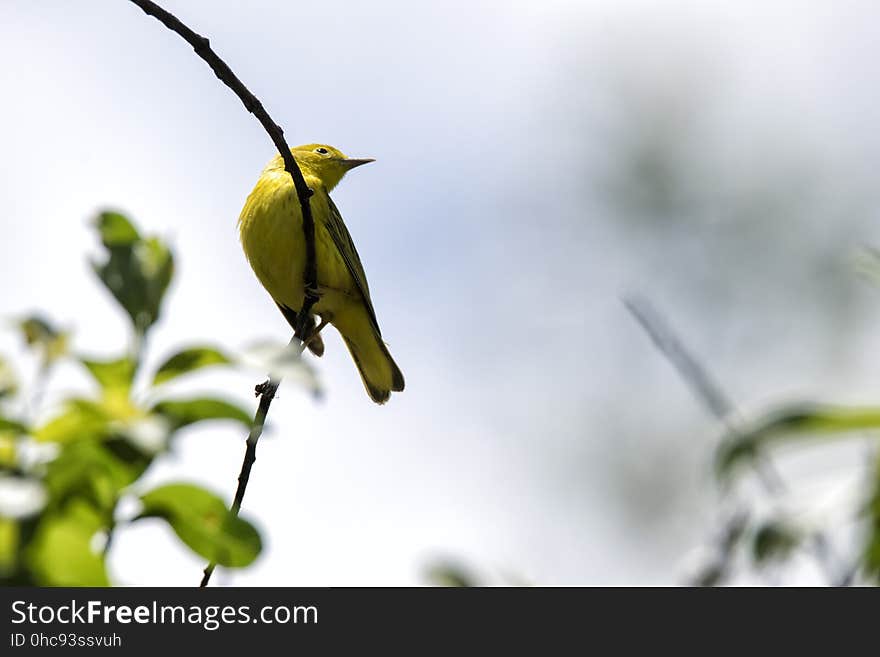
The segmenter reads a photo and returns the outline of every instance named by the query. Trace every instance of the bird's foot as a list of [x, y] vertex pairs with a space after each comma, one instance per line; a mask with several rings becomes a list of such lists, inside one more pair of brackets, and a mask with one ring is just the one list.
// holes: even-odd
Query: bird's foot
[[304, 288], [304, 295], [307, 301], [310, 300], [314, 303], [317, 303], [320, 299], [322, 295], [321, 294], [318, 287], [314, 287], [307, 285]]

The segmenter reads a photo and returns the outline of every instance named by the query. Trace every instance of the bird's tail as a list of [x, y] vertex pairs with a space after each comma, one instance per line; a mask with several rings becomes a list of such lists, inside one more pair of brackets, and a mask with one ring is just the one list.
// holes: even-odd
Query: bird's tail
[[363, 309], [359, 309], [349, 316], [337, 316], [333, 322], [341, 334], [359, 371], [367, 392], [374, 402], [382, 404], [388, 400], [392, 391], [403, 391], [405, 383], [403, 375], [391, 356], [385, 344]]

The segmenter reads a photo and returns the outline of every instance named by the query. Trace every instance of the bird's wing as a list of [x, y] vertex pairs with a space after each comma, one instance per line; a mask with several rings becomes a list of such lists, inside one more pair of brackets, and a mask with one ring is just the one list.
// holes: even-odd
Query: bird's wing
[[372, 305], [367, 279], [360, 259], [352, 239], [337, 207], [328, 194], [327, 198], [330, 211], [327, 222], [326, 227], [346, 265], [346, 266], [363, 298], [364, 303], [377, 334], [381, 335], [374, 309]]

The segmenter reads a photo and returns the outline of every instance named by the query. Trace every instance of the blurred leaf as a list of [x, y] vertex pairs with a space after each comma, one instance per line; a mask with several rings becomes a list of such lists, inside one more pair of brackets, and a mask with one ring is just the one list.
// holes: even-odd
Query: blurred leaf
[[108, 586], [109, 582], [102, 553], [92, 550], [92, 541], [97, 532], [105, 527], [100, 515], [84, 503], [70, 504], [64, 512], [58, 511], [42, 517], [35, 534], [26, 551], [25, 560], [36, 581], [43, 586]]
[[21, 320], [18, 325], [27, 345], [41, 352], [46, 361], [50, 363], [66, 355], [68, 350], [69, 334], [56, 328], [42, 317], [34, 315]]
[[167, 521], [181, 540], [195, 552], [210, 561], [229, 567], [244, 567], [253, 562], [261, 551], [261, 539], [255, 528], [244, 520], [233, 515], [219, 497], [197, 486], [186, 484], [169, 484], [153, 490], [140, 497], [144, 507], [140, 517], [161, 517]]
[[61, 333], [56, 329], [46, 320], [40, 316], [34, 315], [21, 320], [18, 325], [28, 346], [33, 346], [55, 338]]
[[719, 447], [716, 459], [719, 476], [729, 476], [734, 467], [753, 457], [762, 449], [770, 445], [785, 441], [810, 439], [817, 440], [831, 438], [830, 434], [839, 434], [860, 430], [880, 429], [880, 407], [847, 407], [811, 404], [800, 404], [772, 412], [757, 421], [754, 426], [742, 432], [733, 432], [727, 435]]
[[97, 402], [78, 400], [81, 405], [86, 405], [112, 422], [111, 431], [126, 433], [130, 427], [147, 416], [147, 412], [134, 403], [128, 394], [128, 390], [120, 389], [108, 389], [102, 398]]
[[880, 585], [880, 458], [878, 458], [876, 464], [873, 487], [868, 503], [868, 532], [863, 561], [866, 573], [876, 584]]
[[134, 482], [144, 469], [143, 462], [127, 462], [119, 458], [104, 444], [92, 441], [77, 441], [65, 445], [58, 457], [48, 464], [45, 480], [53, 504], [64, 504], [69, 498], [76, 497], [90, 501], [96, 509], [108, 511], [113, 508], [122, 489]]
[[160, 414], [171, 424], [172, 430], [176, 430], [200, 421], [226, 419], [238, 422], [249, 429], [252, 423], [252, 418], [250, 414], [239, 406], [223, 400], [214, 398], [196, 398], [185, 400], [168, 400], [157, 403], [151, 411]]
[[225, 354], [214, 348], [204, 347], [192, 347], [178, 352], [163, 363], [158, 370], [153, 381], [153, 385], [159, 385], [186, 373], [209, 366], [219, 364], [228, 364], [232, 362]]
[[28, 430], [25, 425], [15, 420], [0, 416], [0, 433], [7, 433], [17, 435], [26, 434]]
[[108, 248], [113, 247], [130, 245], [139, 240], [140, 236], [137, 230], [125, 216], [119, 213], [108, 211], [100, 214], [96, 219], [95, 224], [100, 234], [102, 242]]
[[459, 564], [445, 561], [430, 565], [426, 570], [425, 575], [428, 582], [434, 586], [449, 587], [472, 587], [477, 586], [476, 581], [472, 574]]
[[0, 580], [7, 578], [16, 570], [19, 541], [19, 527], [17, 522], [10, 518], [0, 517]]
[[104, 389], [115, 389], [127, 391], [130, 389], [135, 373], [136, 366], [134, 361], [127, 357], [114, 360], [94, 360], [82, 358], [80, 360], [89, 371], [100, 386]]
[[108, 440], [101, 443], [108, 453], [124, 464], [130, 469], [133, 479], [139, 477], [146, 469], [156, 456], [155, 452], [143, 450], [139, 444], [126, 436], [113, 437]]
[[758, 528], [753, 537], [752, 546], [752, 555], [756, 564], [763, 565], [771, 561], [782, 561], [788, 558], [793, 551], [800, 543], [802, 536], [797, 530], [783, 522], [777, 521], [771, 521], [765, 523]]
[[41, 427], [36, 430], [34, 435], [37, 441], [63, 443], [86, 439], [97, 440], [106, 436], [109, 430], [108, 426], [109, 418], [99, 405], [88, 400], [72, 399], [66, 402], [64, 410]]
[[158, 320], [162, 300], [173, 275], [173, 257], [169, 248], [157, 238], [141, 238], [128, 220], [120, 214], [104, 213], [98, 217], [96, 224], [109, 255], [103, 263], [93, 262], [93, 267], [99, 277], [130, 317], [137, 332], [143, 333]]
[[128, 396], [126, 390], [109, 389], [100, 400], [73, 398], [66, 401], [63, 411], [33, 433], [37, 441], [64, 443], [76, 440], [102, 440], [114, 435], [126, 435], [136, 430], [139, 424], [149, 417], [147, 412], [136, 405]]
[[15, 395], [18, 389], [18, 382], [16, 374], [12, 367], [4, 358], [0, 358], [0, 400]]
[[0, 431], [0, 470], [13, 468], [16, 464], [17, 460], [17, 446], [15, 438], [15, 434], [7, 432]]

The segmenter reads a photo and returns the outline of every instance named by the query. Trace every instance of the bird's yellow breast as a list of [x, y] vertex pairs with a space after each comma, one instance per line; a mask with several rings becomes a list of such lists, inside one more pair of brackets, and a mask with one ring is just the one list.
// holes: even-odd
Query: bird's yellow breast
[[[302, 308], [304, 293], [305, 246], [300, 204], [292, 181], [287, 171], [267, 168], [248, 197], [239, 219], [240, 236], [244, 252], [256, 275], [275, 301], [295, 310]], [[306, 182], [315, 192], [310, 200], [315, 225], [316, 255], [319, 288], [321, 299], [314, 308], [315, 314], [332, 311], [348, 297], [359, 296], [355, 284], [326, 227], [330, 211], [327, 193], [320, 180], [306, 175]]]

